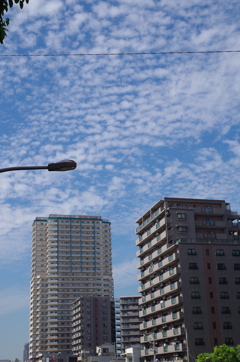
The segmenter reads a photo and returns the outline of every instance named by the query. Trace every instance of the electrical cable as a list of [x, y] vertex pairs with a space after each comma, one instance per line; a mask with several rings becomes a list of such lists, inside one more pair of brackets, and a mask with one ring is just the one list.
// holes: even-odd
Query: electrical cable
[[82, 53], [50, 54], [0, 54], [0, 57], [61, 57], [66, 56], [64, 57], [77, 56], [114, 56], [135, 55], [164, 55], [185, 54], [203, 54], [224, 53], [240, 53], [240, 50], [214, 50], [210, 51], [206, 50], [208, 51], [177, 51], [155, 52], [130, 52], [108, 53]]

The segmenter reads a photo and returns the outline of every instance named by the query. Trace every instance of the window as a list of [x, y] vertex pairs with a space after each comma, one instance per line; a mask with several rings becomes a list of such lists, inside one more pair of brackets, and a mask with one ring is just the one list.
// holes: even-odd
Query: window
[[174, 336], [175, 335], [179, 333], [179, 328], [178, 327], [174, 327], [173, 332]]
[[228, 345], [234, 345], [234, 343], [233, 338], [229, 337], [226, 337], [225, 340], [225, 344]]
[[203, 327], [202, 322], [194, 322], [193, 324], [193, 328], [196, 329], [203, 329]]
[[213, 329], [216, 329], [216, 322], [214, 322], [212, 323]]
[[225, 254], [223, 249], [216, 249], [216, 254], [215, 252], [216, 256], [224, 256]]
[[240, 292], [237, 292], [237, 299], [240, 299]]
[[211, 313], [214, 314], [215, 312], [215, 308], [213, 307], [211, 307]]
[[226, 277], [220, 277], [219, 280], [219, 284], [228, 284]]
[[232, 329], [232, 327], [231, 322], [223, 322], [223, 329]]
[[232, 250], [232, 256], [240, 256], [240, 250]]
[[187, 227], [185, 226], [179, 226], [178, 228], [178, 232], [187, 232]]
[[190, 249], [190, 247], [187, 251], [187, 254], [190, 255], [197, 255], [197, 253], [196, 249]]
[[217, 265], [217, 269], [220, 270], [226, 270], [226, 268], [225, 263], [218, 263]]
[[234, 264], [234, 270], [240, 270], [240, 264]]
[[204, 339], [202, 338], [195, 338], [195, 345], [204, 345], [205, 343], [204, 344]]
[[210, 292], [210, 298], [213, 299], [213, 292]]
[[177, 213], [177, 219], [186, 219], [186, 213]]
[[199, 284], [199, 280], [198, 277], [190, 277], [190, 284]]
[[162, 332], [162, 337], [167, 337], [167, 331], [166, 330]]
[[229, 299], [229, 297], [228, 292], [220, 292], [220, 298], [223, 299]]
[[202, 312], [201, 307], [193, 307], [192, 309], [192, 313], [195, 314], [202, 314]]
[[169, 262], [173, 260], [174, 258], [174, 254], [172, 254], [168, 256], [168, 260]]
[[194, 299], [200, 299], [201, 297], [199, 292], [191, 292], [191, 298]]
[[229, 307], [222, 307], [222, 314], [230, 314], [231, 312]]
[[213, 213], [213, 208], [210, 206], [204, 206], [206, 207], [202, 208], [202, 212], [209, 213]]
[[177, 319], [178, 317], [178, 313], [177, 312], [173, 312], [172, 315], [172, 319]]
[[208, 277], [208, 280], [209, 284], [212, 284], [212, 278], [210, 277]]
[[206, 249], [206, 255], [209, 255], [209, 249]]
[[197, 263], [189, 263], [189, 269], [198, 269]]
[[211, 218], [207, 218], [205, 219], [207, 220], [203, 221], [203, 225], [212, 226], [216, 225], [215, 224], [215, 221]]
[[236, 278], [235, 279], [235, 284], [240, 284], [240, 278], [238, 277]]
[[162, 301], [161, 304], [161, 308], [165, 308], [165, 301]]

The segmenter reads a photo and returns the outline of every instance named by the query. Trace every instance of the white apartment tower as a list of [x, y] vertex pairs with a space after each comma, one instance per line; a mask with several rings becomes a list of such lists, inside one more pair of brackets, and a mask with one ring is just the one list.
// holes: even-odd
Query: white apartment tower
[[113, 298], [112, 258], [111, 253], [111, 241], [110, 222], [98, 216], [74, 215], [57, 215], [53, 214], [48, 217], [37, 217], [33, 223], [32, 246], [32, 268], [31, 291], [30, 326], [30, 359], [37, 360], [43, 355], [61, 353], [72, 353], [72, 325], [71, 319], [73, 302], [81, 296], [89, 296]]

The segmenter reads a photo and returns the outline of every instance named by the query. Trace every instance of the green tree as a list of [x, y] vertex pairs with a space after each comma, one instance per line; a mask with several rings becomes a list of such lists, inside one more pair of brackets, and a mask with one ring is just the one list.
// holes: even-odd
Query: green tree
[[197, 356], [196, 362], [240, 362], [240, 345], [239, 345], [235, 347], [228, 346], [224, 343], [223, 345], [215, 347], [213, 353], [202, 353]]
[[24, 3], [24, 2], [28, 4], [29, 2], [29, 0], [0, 0], [0, 44], [3, 44], [4, 39], [7, 35], [8, 28], [7, 30], [7, 28], [10, 22], [10, 19], [8, 18], [4, 18], [5, 13], [8, 12], [9, 8], [12, 8], [14, 3], [19, 5], [22, 10]]

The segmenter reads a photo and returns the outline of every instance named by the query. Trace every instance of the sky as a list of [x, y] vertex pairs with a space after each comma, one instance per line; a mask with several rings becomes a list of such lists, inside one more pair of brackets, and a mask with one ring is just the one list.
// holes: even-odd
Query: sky
[[231, 203], [232, 211], [240, 211], [239, 175], [240, 165], [239, 117], [240, 103], [240, 53], [108, 55], [82, 55], [89, 54], [179, 52], [227, 50], [240, 50], [239, 0], [120, 0], [112, 1], [82, 0], [31, 0], [21, 11], [16, 4], [7, 14], [11, 21], [5, 44], [0, 46], [0, 150], [1, 167], [43, 165], [65, 159], [73, 159], [79, 164], [76, 170], [64, 173], [52, 173], [45, 170], [2, 173], [0, 183], [0, 359], [22, 358], [23, 344], [28, 342], [29, 308], [29, 286], [31, 274], [31, 230], [34, 217], [52, 214], [85, 214], [100, 215], [112, 223], [112, 249], [115, 284], [115, 297], [137, 294], [137, 280], [135, 234], [136, 220], [162, 197], [178, 197], [224, 199]]

